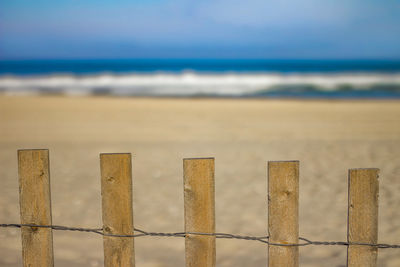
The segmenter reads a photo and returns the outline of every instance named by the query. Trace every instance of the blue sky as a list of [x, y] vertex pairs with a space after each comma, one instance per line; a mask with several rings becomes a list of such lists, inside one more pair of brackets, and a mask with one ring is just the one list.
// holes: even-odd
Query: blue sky
[[277, 1], [255, 0], [215, 0], [189, 1], [145, 0], [139, 1], [109, 0], [0, 0], [0, 59], [63, 58], [213, 58], [334, 59], [400, 59], [400, 0], [285, 0]]

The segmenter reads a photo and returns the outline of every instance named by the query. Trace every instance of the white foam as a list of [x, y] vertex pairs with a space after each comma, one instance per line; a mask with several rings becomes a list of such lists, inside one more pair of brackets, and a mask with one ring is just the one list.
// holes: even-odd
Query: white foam
[[71, 95], [84, 95], [94, 93], [104, 93], [118, 95], [194, 95], [202, 94], [207, 95], [224, 95], [237, 96], [251, 94], [260, 91], [276, 90], [279, 86], [288, 86], [303, 85], [312, 86], [320, 90], [333, 91], [344, 85], [360, 90], [367, 89], [374, 85], [400, 85], [400, 73], [390, 74], [371, 73], [313, 74], [291, 74], [269, 73], [235, 73], [209, 74], [186, 72], [175, 74], [166, 73], [117, 75], [109, 74], [80, 76], [66, 75], [38, 76], [23, 77], [19, 76], [6, 76], [0, 77], [0, 91], [13, 94], [36, 93], [63, 93]]

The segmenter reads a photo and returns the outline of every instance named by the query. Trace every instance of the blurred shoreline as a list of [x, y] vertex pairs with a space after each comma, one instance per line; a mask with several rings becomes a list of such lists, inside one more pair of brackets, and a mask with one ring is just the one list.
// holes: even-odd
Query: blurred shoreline
[[0, 93], [8, 95], [69, 95], [73, 96], [88, 95], [135, 96], [182, 97], [272, 98], [336, 98], [340, 99], [353, 98], [400, 98], [400, 73], [201, 73], [197, 72], [165, 73], [158, 72], [145, 74], [93, 74], [85, 75], [67, 74], [33, 75], [28, 76], [8, 75], [0, 76]]
[[383, 99], [400, 98], [400, 61], [380, 60], [290, 60], [200, 59], [122, 59], [120, 60], [32, 60], [0, 61], [0, 93], [8, 95], [91, 95], [181, 97], [248, 98], [351, 99]]

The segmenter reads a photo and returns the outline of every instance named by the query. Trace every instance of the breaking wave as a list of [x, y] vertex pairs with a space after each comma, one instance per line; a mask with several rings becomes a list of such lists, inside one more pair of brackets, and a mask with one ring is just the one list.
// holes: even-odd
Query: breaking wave
[[200, 96], [223, 97], [327, 97], [350, 98], [354, 97], [389, 98], [400, 98], [400, 73], [310, 73], [291, 74], [273, 73], [210, 73], [184, 72], [179, 73], [123, 74], [77, 75], [10, 76], [0, 76], [0, 91], [4, 94], [52, 94], [75, 95], [102, 95], [125, 96], [162, 96], [187, 97]]

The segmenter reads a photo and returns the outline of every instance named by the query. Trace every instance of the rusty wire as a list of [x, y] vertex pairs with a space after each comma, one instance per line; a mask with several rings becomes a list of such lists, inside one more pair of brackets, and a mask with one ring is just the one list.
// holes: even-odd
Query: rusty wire
[[313, 245], [316, 246], [346, 246], [355, 245], [375, 247], [380, 249], [389, 248], [400, 248], [400, 245], [387, 244], [377, 243], [379, 244], [338, 241], [313, 241], [299, 236], [299, 243], [287, 244], [270, 242], [268, 236], [253, 236], [224, 233], [212, 233], [190, 232], [148, 232], [134, 227], [134, 231], [139, 233], [130, 235], [109, 233], [108, 228], [105, 232], [103, 228], [91, 228], [71, 227], [56, 225], [46, 225], [24, 224], [0, 224], [0, 227], [6, 228], [7, 227], [19, 228], [23, 227], [40, 228], [48, 228], [59, 231], [70, 231], [87, 232], [109, 237], [132, 238], [148, 236], [161, 237], [187, 237], [188, 235], [211, 236], [222, 239], [234, 239], [256, 241], [273, 246], [280, 246], [297, 247]]

